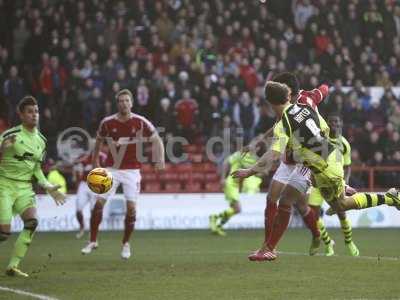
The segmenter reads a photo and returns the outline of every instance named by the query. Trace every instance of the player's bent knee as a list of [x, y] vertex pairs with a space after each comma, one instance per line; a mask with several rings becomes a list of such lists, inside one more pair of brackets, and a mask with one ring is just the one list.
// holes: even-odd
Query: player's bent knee
[[237, 214], [241, 212], [241, 207], [239, 203], [237, 201], [235, 204], [234, 202], [231, 206], [235, 212]]
[[38, 220], [36, 218], [32, 218], [32, 219], [25, 220], [24, 223], [24, 229], [26, 229], [31, 231], [35, 231], [38, 225]]
[[10, 236], [11, 234], [10, 232], [6, 232], [0, 231], [0, 242], [6, 241]]

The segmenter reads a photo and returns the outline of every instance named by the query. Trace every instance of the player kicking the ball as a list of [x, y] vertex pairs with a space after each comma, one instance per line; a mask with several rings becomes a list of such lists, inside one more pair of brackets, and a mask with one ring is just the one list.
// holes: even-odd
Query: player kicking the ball
[[39, 120], [39, 114], [37, 102], [32, 96], [26, 96], [19, 103], [17, 109], [22, 124], [5, 131], [0, 137], [0, 153], [1, 157], [0, 162], [0, 242], [6, 241], [10, 235], [10, 225], [13, 215], [18, 214], [23, 221], [24, 227], [16, 240], [14, 249], [10, 260], [6, 270], [6, 275], [11, 276], [29, 277], [19, 269], [19, 265], [26, 253], [33, 238], [38, 223], [38, 219], [36, 209], [35, 194], [32, 187], [32, 178], [35, 177], [39, 185], [45, 189], [52, 197], [57, 205], [64, 204], [65, 200], [65, 195], [58, 191], [59, 186], [50, 184], [42, 172], [41, 165], [44, 159], [46, 146], [46, 138], [38, 131], [37, 127]]
[[113, 176], [113, 186], [107, 193], [98, 196], [96, 203], [91, 213], [90, 228], [90, 242], [81, 250], [82, 254], [88, 254], [98, 247], [97, 237], [99, 226], [102, 220], [103, 209], [105, 202], [115, 194], [118, 188], [121, 184], [126, 201], [125, 227], [122, 242], [121, 258], [128, 259], [131, 255], [129, 240], [134, 229], [134, 225], [136, 220], [136, 200], [139, 194], [141, 178], [140, 171], [141, 163], [138, 153], [140, 155], [139, 146], [148, 141], [153, 144], [155, 163], [156, 170], [161, 170], [165, 168], [164, 151], [164, 147], [162, 141], [154, 127], [146, 118], [131, 112], [133, 104], [133, 98], [132, 94], [129, 90], [125, 89], [117, 93], [116, 97], [118, 113], [104, 118], [100, 124], [93, 153], [93, 167], [99, 167], [99, 157], [100, 147], [104, 140], [108, 143], [109, 150], [106, 161], [106, 166]]
[[[343, 175], [343, 168], [338, 168], [330, 163], [331, 157], [338, 148], [329, 139], [322, 129], [319, 116], [311, 105], [295, 104], [290, 104], [290, 89], [284, 84], [268, 81], [265, 87], [265, 97], [281, 120], [274, 126], [274, 139], [271, 147], [258, 161], [253, 167], [235, 171], [232, 175], [236, 178], [246, 178], [262, 171], [269, 171], [273, 163], [279, 161], [280, 157], [284, 152], [289, 142], [292, 146], [295, 160], [311, 169], [313, 185], [319, 188], [323, 197], [331, 207], [331, 213], [352, 209], [360, 209], [385, 204], [400, 208], [399, 192], [395, 189], [390, 189], [385, 195], [357, 193], [349, 197], [344, 195], [345, 187]], [[280, 201], [277, 215], [274, 222], [271, 233], [265, 246], [262, 250], [262, 260], [274, 260], [278, 257], [275, 248], [286, 230], [289, 223], [291, 212], [291, 207], [295, 199], [283, 197]]]
[[[313, 238], [311, 244], [310, 251], [314, 252], [318, 250], [320, 242], [320, 232], [317, 225], [318, 216], [308, 205], [306, 199], [306, 193], [309, 188], [310, 170], [301, 164], [297, 164], [293, 157], [293, 151], [289, 144], [285, 151], [284, 155], [282, 155], [280, 164], [278, 168], [275, 172], [269, 187], [264, 215], [264, 246], [270, 235], [278, 207], [278, 200], [282, 197], [295, 199], [295, 205], [305, 224], [312, 234]], [[310, 91], [300, 90], [298, 80], [295, 74], [288, 72], [284, 72], [276, 75], [272, 78], [273, 81], [285, 84], [290, 88], [290, 92], [291, 103], [297, 103], [307, 105], [311, 105], [316, 111], [318, 105], [325, 99], [328, 93], [328, 85], [322, 85]], [[247, 149], [251, 149], [256, 145], [263, 142], [269, 144], [272, 136], [272, 128], [262, 136], [254, 140]], [[254, 261], [259, 260], [258, 250], [248, 256], [249, 260]], [[325, 122], [321, 117], [321, 122]]]

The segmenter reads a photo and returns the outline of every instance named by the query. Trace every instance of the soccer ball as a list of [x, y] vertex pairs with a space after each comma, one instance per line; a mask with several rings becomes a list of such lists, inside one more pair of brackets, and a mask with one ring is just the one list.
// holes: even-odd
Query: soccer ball
[[103, 168], [96, 168], [92, 170], [91, 170], [88, 175], [86, 181], [90, 190], [97, 194], [101, 194], [105, 193], [111, 189], [113, 181], [112, 175], [110, 172]]

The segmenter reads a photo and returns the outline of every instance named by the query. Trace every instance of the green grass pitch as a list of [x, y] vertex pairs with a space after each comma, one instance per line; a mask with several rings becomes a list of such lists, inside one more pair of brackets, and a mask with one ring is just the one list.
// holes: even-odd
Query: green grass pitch
[[[249, 251], [259, 246], [262, 236], [262, 231], [228, 231], [228, 236], [222, 238], [210, 235], [208, 231], [146, 231], [136, 232], [133, 241], [134, 256], [128, 261], [120, 260], [120, 244], [121, 232], [100, 232], [100, 248], [88, 256], [81, 255], [80, 250], [84, 244], [84, 240], [76, 240], [73, 233], [38, 233], [21, 268], [32, 274], [30, 279], [9, 278], [0, 274], [0, 286], [46, 295], [59, 299], [141, 299], [293, 299], [400, 299], [400, 233], [398, 229], [370, 229], [354, 230], [353, 236], [360, 249], [362, 257], [354, 258], [347, 256], [340, 231], [331, 229], [332, 236], [336, 241], [336, 251], [339, 256], [331, 257], [300, 255], [307, 252], [310, 239], [309, 233], [302, 229], [289, 230], [280, 245], [279, 250], [284, 252], [276, 262], [253, 263], [246, 260]], [[12, 239], [1, 245], [0, 257], [1, 265], [5, 267], [16, 235]], [[0, 299], [30, 299], [8, 292], [0, 291]]]

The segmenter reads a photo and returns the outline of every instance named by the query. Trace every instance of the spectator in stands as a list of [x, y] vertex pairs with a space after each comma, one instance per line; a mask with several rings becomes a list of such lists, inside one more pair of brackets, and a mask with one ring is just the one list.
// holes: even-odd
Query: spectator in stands
[[395, 104], [394, 103], [390, 109], [391, 112], [388, 120], [394, 125], [397, 131], [400, 131], [400, 104], [396, 103]]
[[178, 134], [183, 137], [192, 142], [194, 139], [197, 132], [198, 124], [198, 118], [197, 118], [199, 111], [199, 107], [197, 101], [191, 97], [191, 94], [189, 90], [184, 90], [182, 94], [183, 94], [182, 98], [175, 104], [175, 112], [176, 117]]
[[10, 124], [15, 125], [17, 121], [17, 117], [16, 110], [18, 102], [22, 99], [26, 92], [23, 79], [18, 76], [18, 67], [14, 65], [10, 67], [9, 76], [5, 81], [4, 84], [3, 92], [6, 99], [7, 104], [8, 108], [8, 115]]
[[173, 134], [175, 130], [175, 121], [173, 111], [173, 107], [169, 98], [162, 98], [156, 111], [155, 114], [156, 123], [157, 127], [162, 128], [162, 130], [160, 130], [160, 136], [164, 137], [165, 136], [169, 134]]
[[217, 136], [218, 132], [222, 125], [222, 112], [220, 104], [219, 99], [216, 95], [212, 95], [210, 98], [209, 103], [204, 111], [204, 115], [203, 115], [202, 119], [204, 122], [204, 132], [205, 136], [209, 138], [213, 136]]
[[249, 92], [243, 92], [240, 98], [238, 103], [235, 104], [234, 109], [233, 115], [234, 121], [237, 127], [242, 128], [243, 132], [244, 143], [246, 144], [254, 137], [255, 133], [255, 128], [258, 123], [259, 119], [259, 111], [253, 100], [251, 98]]
[[375, 153], [381, 150], [382, 148], [382, 141], [380, 138], [379, 134], [375, 131], [370, 134], [369, 139], [365, 139], [362, 143], [363, 147], [359, 148], [362, 149], [361, 156], [365, 162], [371, 159], [371, 157], [374, 157]]
[[314, 13], [315, 7], [311, 4], [310, 0], [294, 0], [292, 3], [292, 11], [294, 15], [294, 21], [297, 29], [301, 31], [305, 29], [306, 24], [308, 20]]
[[27, 24], [25, 19], [21, 19], [19, 22], [18, 27], [13, 30], [13, 41], [14, 39], [13, 50], [14, 58], [16, 62], [20, 62], [23, 58], [23, 53], [24, 47], [28, 39], [30, 38], [31, 34], [29, 30], [27, 28]]

